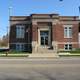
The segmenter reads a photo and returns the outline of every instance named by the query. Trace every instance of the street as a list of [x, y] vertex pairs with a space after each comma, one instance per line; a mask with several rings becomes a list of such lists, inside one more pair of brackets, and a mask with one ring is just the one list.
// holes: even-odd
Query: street
[[0, 80], [80, 80], [80, 58], [63, 58], [47, 59], [35, 59], [21, 58], [15, 59], [17, 58], [0, 58]]

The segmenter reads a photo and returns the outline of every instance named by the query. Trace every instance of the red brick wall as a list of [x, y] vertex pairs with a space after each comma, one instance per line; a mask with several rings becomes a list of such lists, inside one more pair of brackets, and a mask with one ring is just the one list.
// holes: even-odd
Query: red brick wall
[[[57, 24], [52, 26], [52, 30], [53, 34], [52, 39], [53, 41], [62, 42], [78, 42], [78, 24], [73, 24], [72, 31], [72, 38], [64, 38], [64, 29], [63, 24], [58, 24], [57, 22]], [[64, 50], [64, 44], [59, 44], [58, 46], [59, 48], [63, 48]], [[78, 44], [76, 43], [77, 44], [72, 44], [73, 48], [78, 48]]]
[[32, 25], [32, 41], [38, 41], [38, 29], [37, 25]]
[[69, 41], [74, 42], [78, 42], [78, 25], [73, 25], [72, 30], [73, 34], [72, 32], [72, 38], [64, 38], [64, 29], [63, 25], [59, 24], [57, 24], [53, 26], [53, 39], [54, 41], [54, 37], [56, 41], [61, 42], [65, 42]]
[[78, 42], [78, 30], [79, 32], [78, 28], [78, 24], [74, 24], [76, 25], [73, 25], [73, 36], [72, 41], [77, 42]]
[[79, 48], [79, 45], [77, 44], [73, 44], [72, 47], [75, 48]]
[[64, 29], [61, 24], [57, 24], [52, 26], [53, 28], [52, 27], [53, 31], [52, 29], [53, 35], [53, 41], [63, 42], [62, 41], [63, 38], [64, 40], [64, 32], [63, 34], [64, 30]]
[[64, 49], [64, 44], [58, 44], [58, 49]]

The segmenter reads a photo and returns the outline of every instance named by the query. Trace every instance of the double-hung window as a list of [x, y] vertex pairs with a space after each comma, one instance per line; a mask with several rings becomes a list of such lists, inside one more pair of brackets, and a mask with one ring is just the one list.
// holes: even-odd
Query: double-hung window
[[16, 25], [16, 38], [24, 38], [25, 30], [25, 26], [23, 25]]
[[64, 38], [72, 38], [72, 25], [64, 25]]

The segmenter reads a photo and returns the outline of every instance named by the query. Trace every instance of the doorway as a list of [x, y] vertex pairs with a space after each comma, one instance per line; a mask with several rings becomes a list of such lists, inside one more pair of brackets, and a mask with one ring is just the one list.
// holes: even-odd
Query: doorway
[[48, 46], [49, 44], [49, 31], [40, 31], [40, 45], [43, 46]]

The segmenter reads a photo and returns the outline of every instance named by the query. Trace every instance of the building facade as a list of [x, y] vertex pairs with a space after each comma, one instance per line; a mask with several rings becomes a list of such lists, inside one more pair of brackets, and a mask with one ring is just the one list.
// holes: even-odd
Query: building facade
[[80, 43], [79, 30], [80, 32], [79, 27], [79, 17], [77, 16], [61, 16], [58, 14], [32, 14], [29, 16], [11, 16], [10, 19], [10, 34], [9, 43], [10, 49], [20, 51], [25, 51], [34, 52], [32, 53], [37, 52], [37, 53], [42, 51], [43, 52], [52, 52], [58, 50], [74, 50], [80, 47], [79, 45]]

